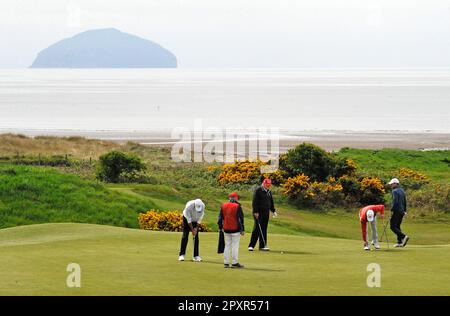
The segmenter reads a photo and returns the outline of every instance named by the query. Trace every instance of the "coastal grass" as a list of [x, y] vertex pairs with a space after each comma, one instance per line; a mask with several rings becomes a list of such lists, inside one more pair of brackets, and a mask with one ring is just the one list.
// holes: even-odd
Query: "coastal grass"
[[91, 158], [96, 159], [101, 155], [109, 151], [118, 149], [123, 146], [117, 143], [109, 141], [90, 139], [76, 136], [68, 137], [44, 136], [29, 137], [21, 134], [0, 134], [0, 156], [33, 155], [46, 155], [50, 156], [55, 155], [66, 155], [80, 159], [87, 159]]
[[[245, 269], [223, 269], [223, 256], [216, 254], [217, 233], [200, 233], [200, 249], [203, 262], [197, 263], [191, 261], [192, 241], [188, 244], [186, 262], [177, 262], [181, 233], [155, 232], [86, 224], [42, 224], [4, 229], [0, 230], [0, 295], [166, 295], [183, 296], [228, 295], [232, 296], [249, 295], [360, 295], [367, 296], [390, 295], [448, 295], [450, 291], [450, 276], [448, 272], [450, 257], [449, 245], [437, 243], [425, 246], [412, 244], [402, 249], [387, 249], [385, 243], [379, 251], [364, 252], [359, 241], [344, 239], [273, 234], [269, 234], [270, 252], [248, 252], [245, 247], [250, 239], [248, 234], [242, 238], [239, 258]], [[68, 263], [78, 263], [81, 268], [81, 288], [67, 288], [66, 280], [70, 273], [66, 271]], [[369, 264], [378, 264], [381, 270], [381, 287], [369, 288], [366, 280], [372, 271], [367, 271]]]

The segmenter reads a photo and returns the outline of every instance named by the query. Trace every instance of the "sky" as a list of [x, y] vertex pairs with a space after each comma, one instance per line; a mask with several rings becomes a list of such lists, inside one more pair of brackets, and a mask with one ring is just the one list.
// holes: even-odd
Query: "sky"
[[62, 39], [90, 29], [114, 27], [124, 32], [131, 33], [156, 42], [177, 55], [179, 67], [188, 68], [244, 68], [363, 67], [406, 67], [410, 68], [427, 67], [450, 67], [450, 0], [258, 0], [4, 0], [0, 0], [0, 68], [14, 68], [29, 67], [39, 51]]

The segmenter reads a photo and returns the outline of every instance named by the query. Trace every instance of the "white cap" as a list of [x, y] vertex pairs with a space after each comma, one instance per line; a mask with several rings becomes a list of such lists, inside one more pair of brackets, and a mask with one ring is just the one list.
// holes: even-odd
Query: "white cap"
[[374, 211], [372, 210], [368, 210], [366, 214], [367, 221], [369, 222], [373, 222], [375, 215]]
[[198, 199], [194, 200], [194, 202], [195, 208], [197, 212], [203, 212], [205, 207], [205, 206], [201, 199]]
[[400, 182], [397, 178], [393, 178], [388, 184], [390, 185], [395, 184], [400, 184]]

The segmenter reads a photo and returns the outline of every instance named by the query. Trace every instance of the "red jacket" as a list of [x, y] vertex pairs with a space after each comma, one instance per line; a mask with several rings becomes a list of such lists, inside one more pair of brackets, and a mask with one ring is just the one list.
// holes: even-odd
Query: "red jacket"
[[218, 224], [220, 229], [222, 229], [227, 233], [233, 233], [240, 232], [244, 231], [244, 223], [243, 212], [241, 207], [239, 203], [231, 201], [222, 205], [219, 215], [219, 219]]
[[367, 211], [372, 210], [374, 211], [375, 217], [378, 213], [379, 214], [384, 216], [385, 206], [383, 205], [369, 205], [360, 209], [359, 213], [360, 223], [361, 221], [362, 237], [364, 242], [367, 243]]

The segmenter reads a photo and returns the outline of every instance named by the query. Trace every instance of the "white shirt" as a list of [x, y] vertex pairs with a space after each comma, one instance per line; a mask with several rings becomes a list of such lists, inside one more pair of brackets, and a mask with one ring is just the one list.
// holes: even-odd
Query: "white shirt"
[[195, 207], [195, 201], [194, 200], [187, 202], [187, 203], [184, 210], [183, 211], [183, 216], [187, 219], [188, 223], [197, 222], [199, 225], [204, 215], [205, 206], [203, 202], [202, 204], [200, 213], [199, 211], [198, 213]]

